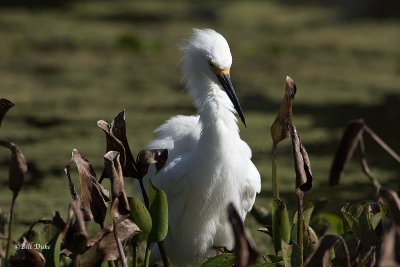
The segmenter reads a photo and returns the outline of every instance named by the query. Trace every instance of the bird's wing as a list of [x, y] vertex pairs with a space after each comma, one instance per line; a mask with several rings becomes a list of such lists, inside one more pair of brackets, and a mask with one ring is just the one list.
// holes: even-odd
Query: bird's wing
[[167, 165], [180, 155], [182, 155], [190, 151], [194, 148], [198, 141], [200, 137], [201, 130], [201, 126], [199, 122], [199, 116], [186, 116], [178, 115], [168, 120], [155, 131], [157, 138], [147, 145], [147, 149], [168, 149], [168, 158]]
[[243, 151], [248, 158], [247, 163], [247, 170], [245, 182], [242, 193], [242, 209], [245, 213], [250, 212], [254, 204], [257, 192], [259, 194], [261, 190], [261, 179], [260, 174], [255, 166], [251, 160], [252, 156], [251, 150], [247, 144], [243, 141]]
[[[199, 116], [186, 116], [178, 115], [168, 120], [155, 131], [157, 138], [147, 145], [146, 149], [168, 149], [168, 159], [164, 167], [157, 175], [154, 168], [150, 168], [148, 174], [143, 178], [146, 189], [150, 178], [156, 186], [164, 190], [167, 194], [170, 202], [172, 197], [181, 193], [184, 187], [185, 180], [185, 176], [187, 172], [187, 155], [195, 146], [197, 144], [200, 137], [201, 129], [201, 125], [199, 122]], [[138, 185], [137, 187], [136, 193], [140, 193]]]

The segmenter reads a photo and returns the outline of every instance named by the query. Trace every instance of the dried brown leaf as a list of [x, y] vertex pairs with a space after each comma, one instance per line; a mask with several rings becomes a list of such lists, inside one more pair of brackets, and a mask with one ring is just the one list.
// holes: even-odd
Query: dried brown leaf
[[381, 255], [378, 266], [383, 267], [400, 267], [400, 226], [392, 225], [392, 226], [384, 235], [381, 250]]
[[231, 202], [228, 207], [228, 216], [230, 223], [232, 227], [235, 238], [235, 267], [247, 267], [255, 263], [258, 256], [258, 253], [253, 243], [248, 236], [245, 231], [244, 226], [242, 220], [233, 204]]
[[0, 100], [0, 127], [1, 127], [3, 119], [4, 119], [5, 115], [9, 109], [13, 107], [14, 105], [15, 104], [10, 101], [6, 99], [2, 98]]
[[292, 146], [296, 176], [296, 189], [300, 189], [302, 191], [307, 191], [311, 189], [312, 185], [312, 176], [311, 167], [308, 155], [297, 133], [295, 126], [290, 125], [289, 128], [292, 141]]
[[[106, 136], [106, 153], [110, 151], [116, 151], [120, 153], [120, 164], [124, 167], [126, 163], [125, 154], [125, 149], [121, 141], [116, 138], [112, 133], [111, 131], [111, 127], [107, 122], [103, 120], [99, 120], [97, 123], [98, 127], [100, 127], [104, 132]], [[102, 174], [101, 178], [109, 178], [107, 174], [105, 169]]]
[[125, 113], [125, 109], [118, 114], [116, 116], [113, 120], [111, 124], [111, 131], [112, 135], [116, 137], [122, 144], [125, 150], [125, 159], [126, 161], [124, 165], [120, 164], [123, 166], [123, 172], [124, 176], [129, 177], [137, 177], [136, 163], [129, 146], [128, 141], [126, 135], [126, 128]]
[[[108, 204], [109, 198], [109, 191], [100, 184], [98, 182], [93, 168], [89, 161], [80, 154], [78, 150], [74, 149], [73, 148], [71, 162], [75, 163], [77, 167], [79, 175], [81, 191], [82, 210], [84, 217], [85, 221], [90, 221], [94, 219], [95, 222], [103, 226], [104, 221], [107, 211]], [[68, 178], [72, 197], [74, 199], [76, 199], [76, 194], [75, 187], [72, 182], [70, 174], [70, 164], [68, 164], [65, 169], [65, 172]]]
[[20, 249], [17, 249], [17, 250], [14, 256], [12, 256], [10, 260], [11, 266], [16, 267], [44, 267], [46, 262], [46, 261], [42, 253], [35, 249], [34, 248], [32, 244], [30, 244], [28, 240], [24, 238]]
[[329, 181], [331, 186], [336, 185], [339, 183], [342, 173], [346, 165], [351, 159], [356, 148], [359, 142], [361, 136], [365, 128], [365, 123], [363, 119], [356, 119], [358, 120], [353, 120], [348, 123], [345, 129], [338, 147], [330, 170], [330, 176]]
[[[106, 133], [106, 153], [110, 151], [116, 151], [120, 153], [120, 163], [122, 167], [123, 171], [123, 175], [127, 177], [137, 177], [136, 163], [133, 156], [128, 143], [126, 134], [125, 111], [122, 111], [114, 118], [110, 126], [107, 122], [103, 120], [98, 120], [97, 125]], [[106, 171], [104, 170], [101, 178], [107, 177]]]
[[395, 223], [396, 225], [400, 226], [400, 199], [396, 192], [392, 190], [388, 190], [380, 186], [379, 191], [379, 197], [381, 202], [386, 206], [389, 213], [392, 219]]
[[14, 192], [14, 194], [18, 194], [18, 193], [21, 188], [23, 184], [24, 176], [27, 171], [27, 166], [25, 158], [22, 152], [14, 143], [3, 140], [0, 140], [0, 145], [9, 149], [10, 149], [11, 153], [10, 163], [9, 168], [9, 186], [10, 190]]
[[70, 164], [68, 164], [64, 169], [64, 171], [67, 176], [69, 187], [70, 192], [73, 200], [76, 200], [78, 198], [75, 185], [74, 184], [71, 177], [70, 172]]
[[[89, 248], [79, 259], [81, 266], [96, 266], [103, 261], [117, 260], [119, 257], [118, 247], [114, 236], [113, 229], [113, 225], [110, 225], [97, 233], [89, 239], [87, 244]], [[116, 221], [118, 238], [124, 248], [129, 244], [131, 238], [140, 231], [135, 223], [128, 219], [124, 219], [117, 223]]]
[[130, 209], [127, 197], [124, 188], [124, 183], [122, 170], [121, 165], [119, 159], [120, 154], [116, 151], [108, 151], [104, 156], [105, 169], [107, 176], [111, 178], [112, 197], [112, 201], [111, 212], [113, 219], [119, 218], [120, 215], [127, 215], [130, 213]]
[[168, 150], [166, 149], [153, 149], [151, 150], [144, 150], [140, 151], [137, 158], [138, 178], [141, 179], [148, 173], [149, 166], [152, 164], [156, 164], [156, 170], [157, 172], [161, 170], [165, 165], [168, 158]]
[[67, 256], [74, 258], [78, 255], [82, 254], [85, 250], [88, 242], [87, 233], [81, 209], [79, 200], [75, 200], [70, 203], [68, 211], [68, 219], [63, 233], [62, 248], [63, 248], [61, 252]]
[[270, 236], [271, 237], [273, 237], [273, 234], [272, 225], [265, 225], [263, 226], [258, 228], [257, 231], [262, 232]]
[[52, 222], [53, 222], [52, 224], [57, 227], [57, 229], [61, 232], [65, 229], [66, 225], [66, 224], [60, 215], [61, 214], [57, 211], [53, 212]]
[[333, 235], [326, 235], [322, 237], [321, 237], [318, 243], [318, 245], [314, 252], [309, 256], [305, 262], [305, 266], [308, 267], [312, 267], [316, 266], [327, 267], [331, 265], [329, 265], [330, 253], [330, 249], [340, 240], [342, 241], [344, 246], [345, 246], [347, 253], [346, 258], [347, 256], [347, 266], [350, 267], [350, 257], [348, 253], [347, 247], [344, 241], [344, 239], [339, 236]]
[[293, 80], [288, 76], [286, 78], [285, 91], [285, 95], [282, 102], [280, 106], [276, 117], [271, 127], [271, 136], [273, 140], [274, 145], [275, 145], [289, 136], [289, 132], [287, 127], [292, 124], [292, 105], [297, 89], [295, 84]]
[[31, 240], [31, 234], [35, 225], [39, 223], [41, 223], [47, 225], [49, 224], [55, 226], [59, 232], [63, 232], [66, 226], [66, 224], [60, 215], [61, 214], [57, 211], [56, 211], [52, 213], [54, 214], [53, 215], [52, 219], [48, 219], [44, 218], [45, 219], [40, 219], [36, 221], [32, 224], [31, 225], [26, 235], [27, 240]]

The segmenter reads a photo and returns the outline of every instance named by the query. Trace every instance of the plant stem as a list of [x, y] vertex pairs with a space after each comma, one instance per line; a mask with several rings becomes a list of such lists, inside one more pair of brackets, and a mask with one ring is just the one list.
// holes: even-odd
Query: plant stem
[[171, 267], [171, 265], [167, 256], [167, 255], [163, 241], [159, 241], [161, 242], [158, 242], [158, 246], [160, 251], [160, 255], [161, 254], [164, 267]]
[[132, 259], [133, 257], [132, 266], [134, 267], [138, 267], [138, 248], [137, 244], [132, 244], [132, 249], [133, 247], [132, 254]]
[[12, 231], [14, 212], [14, 207], [15, 201], [18, 195], [18, 191], [14, 191], [13, 194], [10, 210], [9, 220], [8, 227], [8, 233], [6, 251], [5, 257], [5, 261], [6, 267], [8, 264], [10, 259], [11, 249]]
[[[300, 267], [303, 267], [304, 265], [304, 258], [303, 254], [304, 248], [304, 228], [305, 230], [303, 211], [303, 192], [297, 192], [298, 200], [298, 211], [297, 234], [297, 243], [299, 247], [300, 251]], [[297, 190], [301, 191], [298, 189], [297, 189]]]
[[400, 163], [400, 156], [383, 141], [373, 130], [366, 125], [364, 127], [365, 130], [376, 143], [384, 150], [395, 160], [399, 163]]
[[144, 267], [148, 267], [149, 265], [150, 256], [151, 248], [151, 243], [148, 242], [146, 248], [144, 263]]
[[121, 242], [118, 237], [117, 230], [117, 225], [114, 219], [113, 224], [113, 230], [114, 236], [117, 246], [121, 261], [123, 267], [128, 267], [127, 262], [127, 260], [125, 256]]
[[273, 144], [272, 153], [272, 183], [273, 195], [275, 199], [279, 199], [279, 187], [277, 173], [277, 166], [276, 155], [277, 147], [275, 143]]
[[81, 255], [76, 255], [73, 259], [73, 266], [75, 267], [79, 267], [79, 256]]
[[139, 179], [139, 182], [143, 198], [146, 208], [149, 209], [149, 199], [145, 190], [143, 183], [143, 179]]

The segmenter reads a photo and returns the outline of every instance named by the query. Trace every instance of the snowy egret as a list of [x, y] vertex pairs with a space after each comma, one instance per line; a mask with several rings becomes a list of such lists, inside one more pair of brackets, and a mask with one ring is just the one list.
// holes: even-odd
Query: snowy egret
[[243, 221], [254, 204], [255, 198], [261, 187], [260, 174], [251, 160], [251, 149], [240, 137], [235, 113], [238, 114], [242, 122], [246, 125], [244, 116], [230, 79], [230, 72], [232, 58], [228, 44], [223, 36], [211, 29], [194, 29], [191, 37], [183, 47], [183, 58], [182, 62], [187, 91], [198, 111], [198, 116], [184, 116], [180, 115], [173, 117], [155, 131], [159, 137], [148, 145], [148, 149], [167, 148], [170, 155], [164, 169], [151, 178], [153, 183], [166, 192], [169, 204], [169, 230], [165, 241], [166, 251], [174, 266], [185, 266], [199, 263], [215, 253], [214, 247], [220, 246], [232, 249], [235, 244], [227, 216], [228, 203], [232, 202], [239, 212]]

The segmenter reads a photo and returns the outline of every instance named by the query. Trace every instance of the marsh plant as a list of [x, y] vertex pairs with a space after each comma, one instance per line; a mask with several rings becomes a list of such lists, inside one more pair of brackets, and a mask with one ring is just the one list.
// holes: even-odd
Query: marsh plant
[[[332, 163], [329, 182], [331, 186], [337, 185], [342, 178], [345, 167], [354, 156], [354, 152], [358, 147], [362, 169], [377, 191], [376, 199], [347, 203], [341, 208], [341, 214], [335, 214], [324, 211], [314, 212], [315, 204], [307, 199], [307, 192], [312, 189], [313, 179], [310, 159], [293, 120], [293, 104], [297, 88], [293, 80], [287, 76], [284, 97], [271, 128], [272, 146], [272, 178], [273, 200], [270, 212], [264, 212], [255, 207], [251, 212], [260, 224], [259, 235], [265, 235], [265, 242], [272, 242], [275, 254], [266, 256], [251, 239], [233, 205], [226, 207], [235, 240], [235, 249], [229, 252], [226, 248], [218, 248], [218, 255], [206, 260], [201, 266], [287, 266], [400, 266], [400, 193], [386, 188], [373, 176], [366, 158], [364, 137], [368, 136], [400, 164], [400, 157], [361, 119], [350, 121], [345, 129]], [[0, 139], [0, 145], [10, 150], [11, 154], [9, 166], [9, 187], [12, 193], [9, 217], [0, 212], [0, 250], [0, 265], [11, 266], [149, 266], [152, 248], [157, 245], [164, 266], [171, 266], [163, 243], [168, 231], [168, 206], [166, 194], [150, 182], [147, 189], [143, 180], [152, 164], [157, 172], [163, 168], [168, 158], [168, 150], [141, 150], [135, 158], [131, 151], [126, 134], [125, 111], [121, 111], [110, 124], [103, 120], [97, 122], [98, 127], [104, 132], [106, 139], [103, 169], [99, 177], [90, 162], [76, 149], [72, 149], [72, 157], [64, 169], [71, 196], [66, 218], [62, 218], [57, 210], [53, 212], [52, 218], [36, 220], [22, 237], [17, 240], [13, 237], [14, 208], [18, 194], [23, 184], [27, 166], [23, 153], [15, 144]], [[280, 198], [278, 163], [278, 144], [286, 139], [291, 139], [293, 163], [293, 186], [297, 201], [294, 218], [290, 220], [286, 202]], [[124, 179], [137, 179], [142, 196], [128, 196], [125, 190]], [[8, 100], [0, 99], [0, 127], [6, 112], [15, 105]], [[79, 178], [79, 191], [75, 187], [73, 175], [75, 165]], [[90, 224], [97, 224], [98, 230], [93, 235], [88, 235]], [[109, 178], [111, 188], [105, 188], [101, 182]]]

